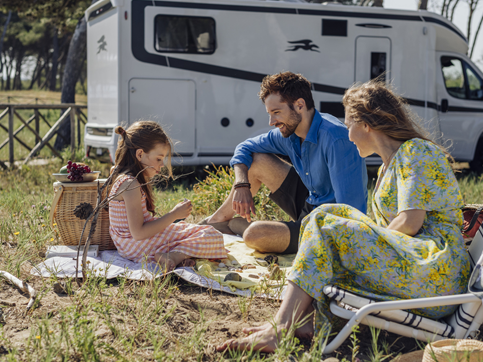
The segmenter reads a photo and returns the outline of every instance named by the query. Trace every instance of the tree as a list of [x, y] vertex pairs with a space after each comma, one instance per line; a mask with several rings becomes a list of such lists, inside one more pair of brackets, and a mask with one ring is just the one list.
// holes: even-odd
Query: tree
[[420, 0], [418, 5], [418, 9], [423, 10], [427, 10], [428, 0]]

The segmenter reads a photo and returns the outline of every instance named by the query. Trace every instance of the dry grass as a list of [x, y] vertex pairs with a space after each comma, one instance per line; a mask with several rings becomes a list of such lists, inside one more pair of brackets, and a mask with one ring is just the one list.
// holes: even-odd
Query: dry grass
[[[61, 92], [57, 92], [34, 90], [16, 90], [14, 91], [0, 91], [0, 104], [12, 103], [23, 104], [60, 104]], [[76, 94], [76, 104], [87, 105], [87, 95]]]
[[[159, 278], [152, 282], [135, 282], [122, 279], [89, 278], [80, 289], [72, 281], [68, 281], [69, 288], [73, 289], [73, 295], [60, 295], [52, 291], [56, 278], [41, 278], [30, 275], [31, 266], [42, 261], [47, 246], [59, 242], [57, 231], [48, 227], [48, 216], [53, 195], [51, 173], [57, 172], [62, 165], [61, 160], [54, 160], [46, 166], [39, 167], [27, 166], [14, 170], [0, 172], [0, 268], [28, 281], [38, 290], [39, 296], [34, 310], [25, 315], [26, 295], [0, 279], [0, 299], [17, 303], [16, 307], [0, 306], [5, 316], [0, 339], [0, 360], [13, 361], [221, 361], [229, 360], [238, 361], [254, 360], [287, 361], [290, 354], [298, 361], [317, 361], [321, 359], [320, 346], [323, 341], [301, 343], [287, 334], [275, 355], [265, 355], [251, 352], [219, 354], [215, 352], [214, 346], [229, 338], [242, 337], [241, 327], [258, 324], [270, 319], [279, 307], [279, 302], [260, 299], [250, 300], [195, 287], [173, 277]], [[371, 333], [368, 328], [362, 327], [333, 355], [340, 359], [382, 361], [385, 357], [418, 348], [413, 340], [385, 333]], [[181, 187], [175, 187], [168, 190], [156, 192], [158, 210], [163, 213], [185, 197], [196, 200], [199, 206], [211, 201], [201, 193]], [[467, 202], [477, 202], [483, 198], [483, 184], [480, 177], [462, 176], [459, 181]], [[88, 161], [92, 169], [100, 170], [103, 176], [108, 175], [109, 165]], [[224, 187], [225, 181], [214, 176], [210, 181], [214, 189]], [[202, 218], [201, 207], [192, 216], [193, 220]], [[73, 161], [80, 161], [83, 155], [80, 151]]]

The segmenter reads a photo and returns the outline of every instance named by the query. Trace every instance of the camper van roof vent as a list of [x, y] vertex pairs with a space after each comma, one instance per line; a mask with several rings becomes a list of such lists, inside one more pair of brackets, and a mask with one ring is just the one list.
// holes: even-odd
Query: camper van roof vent
[[383, 24], [369, 23], [359, 23], [361, 24], [356, 24], [356, 26], [368, 28], [380, 29], [385, 28], [392, 28], [392, 26]]

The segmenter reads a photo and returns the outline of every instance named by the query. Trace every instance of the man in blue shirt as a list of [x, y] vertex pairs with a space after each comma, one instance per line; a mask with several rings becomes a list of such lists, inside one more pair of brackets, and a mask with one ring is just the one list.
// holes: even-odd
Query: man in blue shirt
[[[238, 145], [230, 162], [235, 172], [235, 183], [229, 196], [222, 206], [202, 223], [212, 225], [220, 230], [226, 230], [226, 226], [239, 233], [243, 232], [243, 238], [246, 245], [261, 252], [296, 253], [298, 249], [298, 240], [302, 219], [319, 205], [329, 203], [341, 203], [350, 205], [365, 213], [367, 206], [367, 173], [364, 160], [359, 156], [356, 146], [348, 140], [348, 131], [342, 122], [328, 114], [321, 114], [315, 109], [310, 82], [300, 74], [285, 72], [265, 77], [262, 83], [259, 97], [264, 103], [270, 118], [269, 125], [277, 128], [267, 133], [247, 140]], [[266, 221], [251, 222], [251, 213], [255, 214], [253, 198], [263, 182], [271, 192], [269, 197], [289, 215], [293, 221], [288, 222]], [[291, 165], [275, 155], [289, 156]], [[233, 217], [238, 213], [243, 219]]]

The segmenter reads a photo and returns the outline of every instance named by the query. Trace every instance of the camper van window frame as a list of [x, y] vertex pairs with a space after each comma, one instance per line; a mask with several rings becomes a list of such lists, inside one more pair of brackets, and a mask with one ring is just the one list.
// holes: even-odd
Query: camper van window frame
[[468, 78], [468, 74], [467, 73], [468, 69], [471, 71], [480, 83], [480, 91], [483, 91], [483, 80], [480, 76], [467, 62], [463, 61], [464, 70], [464, 74], [466, 79], [467, 87], [467, 98], [468, 100], [477, 101], [482, 101], [483, 97], [481, 98], [471, 98], [471, 93], [470, 82]]
[[[462, 100], [477, 101], [482, 101], [482, 99], [470, 98], [470, 91], [471, 93], [469, 81], [467, 74], [468, 67], [474, 75], [480, 78], [480, 84], [483, 84], [483, 80], [480, 76], [478, 72], [475, 71], [473, 67], [472, 67], [463, 59], [459, 57], [451, 55], [442, 55], [440, 59], [441, 69], [445, 88], [448, 94], [452, 97], [456, 99]], [[457, 60], [461, 62], [463, 77], [464, 81], [465, 97], [461, 98], [457, 97], [450, 93], [446, 84], [446, 80], [443, 69], [442, 62], [443, 58], [448, 58]]]
[[[154, 19], [154, 48], [157, 52], [162, 53], [192, 54], [207, 55], [213, 55], [217, 48], [216, 23], [215, 18], [204, 16], [193, 16], [185, 15], [163, 14], [157, 14]], [[160, 17], [171, 17], [184, 18], [205, 19], [213, 21], [213, 50], [210, 52], [187, 51], [181, 50], [159, 50], [157, 46], [157, 19]]]

